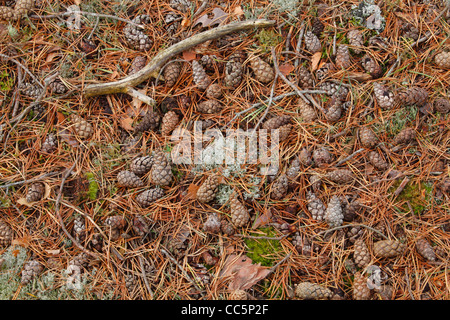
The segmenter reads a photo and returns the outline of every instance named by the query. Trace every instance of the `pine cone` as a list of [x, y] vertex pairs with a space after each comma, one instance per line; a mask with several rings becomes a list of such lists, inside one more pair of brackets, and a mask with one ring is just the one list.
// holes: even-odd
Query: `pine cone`
[[434, 110], [440, 113], [445, 114], [450, 112], [450, 101], [447, 99], [443, 98], [439, 98], [435, 100], [433, 106], [434, 104]]
[[276, 200], [278, 200], [283, 198], [287, 195], [288, 187], [289, 187], [288, 180], [287, 176], [285, 174], [281, 174], [275, 181], [272, 187], [271, 197]]
[[164, 18], [165, 26], [164, 26], [168, 36], [171, 37], [174, 42], [174, 43], [178, 42], [178, 39], [174, 37], [178, 30], [181, 24], [182, 15], [178, 14], [174, 12], [170, 12], [166, 14]]
[[197, 200], [203, 203], [207, 203], [212, 201], [215, 197], [218, 190], [219, 183], [219, 179], [217, 175], [213, 174], [207, 178], [197, 191]]
[[257, 56], [253, 56], [249, 62], [250, 66], [253, 71], [256, 80], [260, 82], [265, 84], [270, 82], [274, 79], [275, 75], [275, 73], [272, 67], [266, 62], [259, 57]]
[[197, 110], [202, 113], [211, 114], [218, 113], [223, 109], [223, 105], [217, 100], [209, 99], [198, 104], [197, 106]]
[[312, 248], [310, 240], [306, 237], [301, 235], [299, 232], [295, 232], [295, 233], [292, 239], [292, 243], [297, 251], [299, 253], [306, 256], [311, 256], [312, 252]]
[[145, 175], [148, 171], [149, 172], [153, 164], [153, 160], [152, 157], [148, 156], [140, 156], [142, 157], [138, 157], [134, 158], [130, 164], [130, 171], [139, 176]]
[[151, 228], [150, 223], [148, 218], [143, 216], [143, 215], [139, 214], [135, 215], [132, 221], [132, 227], [134, 231], [139, 237], [143, 238], [148, 235], [151, 230]]
[[343, 213], [340, 199], [338, 196], [334, 195], [330, 200], [330, 201], [326, 210], [324, 218], [330, 228], [338, 227], [338, 226], [342, 225], [344, 216], [343, 217]]
[[298, 85], [302, 88], [313, 88], [314, 86], [314, 80], [312, 75], [308, 69], [305, 66], [301, 65], [297, 73], [298, 81]]
[[172, 167], [170, 162], [167, 158], [165, 153], [161, 151], [155, 153], [153, 157], [154, 160], [151, 172], [151, 181], [155, 184], [163, 186], [167, 186], [172, 182], [173, 176], [172, 171]]
[[228, 61], [235, 62], [240, 62], [243, 66], [247, 58], [247, 54], [242, 50], [238, 50], [229, 56]]
[[381, 285], [379, 288], [377, 287], [374, 288], [374, 291], [379, 294], [381, 299], [384, 300], [392, 300], [394, 295], [394, 287], [393, 287], [390, 285]]
[[308, 190], [307, 197], [307, 208], [311, 215], [314, 220], [316, 220], [320, 221], [324, 219], [326, 211], [326, 208], [324, 204], [313, 192], [309, 191]]
[[15, 12], [16, 20], [25, 17], [28, 13], [30, 11], [34, 8], [35, 2], [35, 0], [17, 0], [14, 8], [15, 10]]
[[394, 94], [384, 86], [378, 83], [374, 83], [373, 86], [374, 94], [378, 104], [383, 110], [385, 110], [393, 108], [395, 101]]
[[0, 246], [2, 247], [6, 247], [10, 245], [12, 241], [14, 235], [14, 231], [11, 229], [9, 225], [0, 218]]
[[319, 17], [314, 17], [312, 21], [311, 32], [319, 38], [320, 38], [321, 35], [324, 29], [324, 25]]
[[381, 66], [377, 63], [377, 61], [373, 59], [370, 55], [366, 54], [361, 60], [361, 63], [365, 71], [369, 73], [373, 79], [374, 79], [378, 78], [382, 76], [382, 70]]
[[49, 88], [52, 93], [59, 94], [63, 94], [67, 92], [67, 88], [66, 87], [60, 79], [56, 78], [53, 81], [48, 84]]
[[143, 182], [136, 174], [131, 171], [126, 170], [120, 171], [117, 176], [117, 183], [119, 187], [134, 188], [139, 188], [144, 186]]
[[355, 200], [348, 203], [344, 204], [343, 208], [344, 220], [348, 222], [353, 221], [356, 216], [358, 212], [362, 210], [362, 207], [360, 202], [356, 200]]
[[373, 131], [369, 127], [365, 126], [366, 127], [361, 127], [359, 130], [359, 138], [361, 143], [363, 147], [368, 148], [373, 148], [378, 142], [378, 138]]
[[413, 86], [409, 88], [398, 92], [395, 97], [395, 102], [401, 106], [415, 105], [420, 107], [421, 106], [425, 105], [428, 99], [428, 94], [427, 90], [424, 89], [416, 86]]
[[206, 97], [209, 99], [219, 99], [221, 98], [223, 94], [222, 89], [220, 85], [216, 83], [209, 85], [207, 89], [206, 90]]
[[371, 260], [371, 258], [369, 250], [367, 246], [364, 241], [365, 240], [359, 239], [357, 239], [354, 244], [354, 252], [353, 256], [355, 261], [355, 264], [360, 268], [364, 268], [368, 266]]
[[308, 103], [306, 103], [303, 99], [299, 98], [298, 101], [299, 112], [301, 116], [305, 122], [313, 122], [317, 117], [317, 115], [314, 108]]
[[414, 129], [412, 128], [405, 128], [399, 132], [395, 137], [392, 142], [393, 145], [405, 144], [409, 143], [416, 138], [416, 133]]
[[321, 178], [317, 175], [314, 174], [309, 177], [309, 183], [313, 191], [317, 193], [319, 192], [322, 186], [322, 182]]
[[70, 119], [73, 124], [72, 129], [76, 135], [80, 137], [82, 139], [88, 139], [93, 135], [94, 131], [92, 125], [83, 118], [80, 116], [76, 114], [71, 114]]
[[181, 71], [181, 66], [179, 62], [175, 61], [170, 63], [164, 68], [163, 75], [165, 83], [169, 88], [173, 87], [177, 81], [180, 75]]
[[31, 261], [27, 261], [24, 265], [24, 269], [22, 271], [21, 283], [22, 285], [26, 285], [31, 282], [34, 278], [41, 274], [44, 269], [44, 267], [39, 261], [35, 260], [29, 260]]
[[299, 157], [294, 157], [290, 163], [290, 165], [288, 169], [286, 171], [286, 175], [290, 181], [295, 181], [299, 175], [301, 170], [300, 166], [300, 162]]
[[389, 165], [387, 161], [376, 151], [370, 151], [368, 154], [368, 159], [371, 164], [376, 168], [383, 171], [388, 169], [389, 167]]
[[177, 126], [179, 122], [179, 117], [177, 113], [173, 111], [168, 111], [164, 116], [162, 120], [161, 129], [161, 135], [164, 136], [169, 136], [171, 133]]
[[346, 270], [350, 273], [354, 275], [357, 271], [356, 265], [355, 264], [353, 260], [349, 258], [348, 258], [344, 260], [344, 266]]
[[33, 182], [28, 188], [26, 196], [26, 201], [30, 203], [33, 202], [40, 201], [43, 197], [45, 193], [45, 186], [43, 183], [39, 182]]
[[292, 117], [287, 115], [282, 115], [280, 116], [276, 116], [266, 121], [262, 126], [262, 128], [268, 130], [272, 130], [280, 128], [280, 127], [290, 123], [292, 119]]
[[221, 221], [221, 230], [224, 235], [228, 235], [230, 236], [234, 234], [235, 232], [235, 228], [234, 230], [233, 224], [224, 219], [222, 220]]
[[304, 300], [325, 300], [330, 299], [333, 295], [332, 291], [329, 289], [321, 285], [309, 282], [302, 282], [298, 284], [297, 284], [295, 288], [295, 293], [298, 298]]
[[303, 148], [299, 153], [299, 159], [300, 163], [304, 166], [310, 166], [313, 164], [312, 155], [310, 151], [306, 148]]
[[326, 148], [322, 147], [319, 147], [315, 149], [312, 154], [312, 160], [313, 158], [315, 164], [320, 167], [325, 165], [331, 162], [332, 161], [332, 157], [330, 153]]
[[325, 178], [335, 183], [342, 184], [347, 184], [352, 182], [356, 179], [351, 170], [345, 169], [336, 169], [333, 171], [328, 172], [325, 176]]
[[193, 60], [192, 62], [193, 80], [196, 86], [201, 90], [206, 90], [209, 85], [211, 84], [211, 80], [209, 76], [206, 73], [204, 69], [200, 63], [196, 60]]
[[219, 218], [216, 213], [213, 213], [209, 214], [207, 219], [203, 225], [203, 231], [215, 234], [217, 234], [220, 232], [221, 228], [221, 222]]
[[333, 123], [339, 121], [343, 113], [342, 102], [338, 99], [333, 98], [332, 102], [331, 100], [331, 105], [326, 111], [326, 112], [325, 116], [328, 121]]
[[58, 147], [58, 141], [56, 137], [53, 133], [49, 133], [46, 138], [41, 147], [41, 152], [48, 153], [52, 153], [56, 151]]
[[74, 236], [77, 240], [82, 242], [85, 240], [86, 236], [86, 228], [84, 218], [80, 217], [76, 217], [74, 220], [73, 227], [73, 232]]
[[305, 45], [307, 50], [312, 53], [320, 52], [322, 50], [322, 46], [319, 39], [315, 34], [310, 31], [306, 31], [304, 35]]
[[316, 76], [319, 81], [323, 80], [324, 79], [329, 76], [334, 67], [332, 63], [326, 63], [324, 64], [316, 70]]
[[0, 19], [9, 21], [16, 20], [17, 20], [17, 17], [15, 13], [16, 13], [14, 9], [10, 7], [4, 6], [0, 6]]
[[401, 35], [406, 38], [410, 38], [414, 40], [417, 40], [419, 37], [419, 33], [420, 33], [419, 29], [414, 26], [411, 24], [405, 21], [401, 21], [400, 23], [400, 27]]
[[450, 67], [450, 52], [442, 52], [435, 55], [435, 62], [438, 67], [442, 69], [449, 69]]
[[338, 46], [336, 53], [335, 63], [338, 68], [341, 69], [346, 69], [350, 67], [352, 63], [351, 64], [351, 59], [349, 51], [348, 46], [342, 44]]
[[214, 61], [218, 59], [217, 58], [215, 55], [203, 55], [199, 61], [199, 62], [203, 67], [206, 70], [204, 71], [214, 72], [215, 70], [215, 65], [217, 65], [216, 61]]
[[353, 287], [353, 299], [356, 300], [369, 300], [371, 296], [371, 291], [367, 285], [367, 281], [366, 277], [361, 274], [361, 272], [357, 272], [354, 276]]
[[427, 240], [423, 238], [422, 238], [416, 241], [416, 248], [419, 254], [425, 258], [430, 261], [434, 261], [436, 260], [436, 256], [435, 252], [433, 248]]
[[31, 83], [22, 83], [19, 88], [20, 91], [27, 96], [34, 99], [38, 98], [42, 93], [43, 92], [43, 88], [37, 84]]
[[244, 290], [238, 289], [236, 289], [231, 292], [228, 298], [228, 300], [248, 300], [247, 294]]
[[126, 154], [136, 153], [141, 144], [141, 139], [140, 135], [136, 135], [138, 136], [129, 136], [124, 138], [122, 142], [121, 151]]
[[250, 216], [246, 207], [238, 200], [236, 196], [232, 196], [230, 200], [231, 217], [233, 225], [237, 228], [239, 228], [245, 226], [250, 219]]
[[156, 130], [159, 126], [159, 124], [161, 119], [160, 115], [156, 112], [152, 111], [148, 111], [143, 117], [141, 121], [135, 126], [134, 131], [137, 132], [142, 132], [150, 130]]
[[128, 70], [128, 75], [131, 75], [136, 73], [145, 67], [147, 63], [147, 59], [145, 56], [141, 55], [137, 55], [133, 60]]
[[236, 89], [240, 84], [243, 78], [244, 74], [244, 67], [242, 63], [237, 61], [229, 61], [226, 63], [225, 70], [225, 77], [224, 82], [226, 86], [232, 89]]
[[[132, 49], [142, 51], [147, 51], [151, 49], [153, 42], [141, 29], [136, 26], [132, 24], [128, 23], [123, 30], [126, 40]], [[133, 23], [138, 24], [150, 24], [151, 22], [149, 16], [145, 15], [139, 15], [132, 20]]]
[[331, 82], [323, 82], [323, 83], [319, 85], [319, 89], [322, 90], [326, 91], [326, 94], [332, 98], [338, 99], [342, 101], [345, 101], [347, 97], [348, 93], [348, 89], [345, 87], [337, 83]]
[[361, 52], [361, 48], [364, 47], [364, 42], [363, 35], [361, 31], [356, 29], [352, 29], [354, 30], [350, 30], [347, 35], [348, 40], [351, 47], [356, 54], [360, 54]]
[[373, 254], [377, 257], [383, 258], [394, 257], [403, 254], [406, 248], [406, 246], [400, 242], [395, 240], [382, 240], [375, 242], [373, 248]]
[[105, 221], [105, 225], [109, 227], [110, 227], [111, 236], [111, 240], [115, 241], [115, 240], [119, 239], [120, 236], [122, 231], [126, 226], [126, 220], [121, 216], [117, 215], [115, 216], [111, 216], [106, 218]]
[[83, 268], [87, 268], [89, 264], [89, 258], [88, 254], [84, 253], [81, 253], [77, 255], [72, 259], [68, 262], [68, 267], [73, 266], [74, 266], [81, 269]]

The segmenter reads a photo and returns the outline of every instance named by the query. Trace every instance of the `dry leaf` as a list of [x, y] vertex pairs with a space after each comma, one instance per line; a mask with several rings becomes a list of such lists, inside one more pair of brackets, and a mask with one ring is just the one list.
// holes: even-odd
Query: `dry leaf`
[[313, 72], [317, 70], [319, 63], [321, 59], [322, 54], [321, 52], [317, 52], [313, 54], [311, 58], [311, 71]]
[[361, 72], [349, 72], [348, 75], [348, 79], [353, 80], [359, 81], [362, 82], [372, 80], [372, 76], [370, 74]]
[[294, 66], [292, 64], [286, 63], [288, 64], [283, 64], [279, 66], [279, 71], [285, 76], [289, 75], [294, 69]]
[[60, 249], [57, 249], [53, 250], [45, 250], [48, 254], [52, 255], [56, 255], [60, 254], [61, 250]]
[[261, 215], [256, 218], [252, 227], [252, 229], [256, 229], [261, 226], [263, 226], [269, 223], [272, 219], [272, 214], [270, 209], [268, 209]]
[[194, 184], [190, 184], [187, 190], [187, 192], [185, 198], [188, 199], [196, 199], [198, 189], [201, 187]]
[[211, 20], [208, 16], [208, 14], [206, 14], [197, 19], [194, 25], [195, 26], [200, 23], [202, 24], [202, 27], [207, 27], [212, 26], [223, 23], [227, 18], [228, 14], [221, 9], [219, 8], [214, 8], [212, 12], [213, 16]]
[[195, 53], [203, 55], [208, 53], [210, 51], [209, 46], [211, 44], [212, 40], [208, 40], [193, 48], [193, 50]]
[[234, 8], [233, 13], [238, 16], [242, 16], [244, 15], [244, 11], [243, 11], [241, 6], [238, 6]]
[[134, 129], [132, 125], [133, 123], [133, 119], [129, 117], [124, 117], [120, 119], [120, 124], [122, 128], [128, 131], [133, 131]]
[[189, 61], [195, 60], [197, 57], [196, 53], [192, 51], [184, 51], [182, 54], [184, 60]]

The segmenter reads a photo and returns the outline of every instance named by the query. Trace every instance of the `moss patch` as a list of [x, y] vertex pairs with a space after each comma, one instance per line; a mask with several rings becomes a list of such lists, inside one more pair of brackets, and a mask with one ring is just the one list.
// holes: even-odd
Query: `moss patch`
[[[418, 184], [410, 181], [401, 192], [396, 199], [397, 203], [402, 203], [400, 207], [398, 207], [399, 211], [404, 212], [409, 212], [410, 210], [407, 202], [409, 202], [415, 214], [421, 214], [428, 204], [431, 198], [432, 191], [432, 187], [429, 183], [422, 182]], [[398, 188], [401, 183], [401, 180], [395, 182], [390, 191], [392, 194]]]
[[[253, 263], [261, 263], [262, 266], [267, 266], [269, 267], [273, 266], [275, 261], [276, 261], [277, 253], [281, 251], [281, 246], [279, 240], [274, 240], [262, 238], [261, 239], [253, 238], [246, 238], [245, 243], [248, 249], [247, 256], [252, 259]], [[259, 237], [266, 237], [277, 238], [277, 233], [273, 227], [265, 227], [257, 229], [261, 232], [255, 233], [251, 233], [252, 236]]]
[[282, 37], [276, 33], [272, 30], [270, 30], [262, 29], [256, 36], [259, 42], [259, 48], [265, 52], [269, 52], [271, 47], [275, 47], [280, 43], [282, 42]]
[[98, 183], [96, 181], [93, 173], [88, 172], [87, 174], [86, 172], [86, 177], [88, 180], [89, 184], [87, 193], [87, 197], [91, 200], [95, 200], [97, 198], [97, 194], [99, 189]]

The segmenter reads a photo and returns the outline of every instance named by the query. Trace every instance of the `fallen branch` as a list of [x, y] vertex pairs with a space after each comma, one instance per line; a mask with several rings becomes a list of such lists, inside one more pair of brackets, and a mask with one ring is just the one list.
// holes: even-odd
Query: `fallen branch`
[[162, 67], [169, 59], [178, 54], [206, 41], [222, 37], [230, 33], [255, 28], [269, 27], [275, 25], [275, 21], [261, 19], [259, 20], [251, 20], [232, 23], [214, 28], [192, 36], [173, 45], [168, 48], [161, 51], [141, 70], [118, 81], [87, 85], [84, 89], [83, 93], [85, 97], [89, 97], [108, 94], [121, 93], [127, 93], [130, 87], [138, 85], [148, 79], [152, 74], [154, 72]]

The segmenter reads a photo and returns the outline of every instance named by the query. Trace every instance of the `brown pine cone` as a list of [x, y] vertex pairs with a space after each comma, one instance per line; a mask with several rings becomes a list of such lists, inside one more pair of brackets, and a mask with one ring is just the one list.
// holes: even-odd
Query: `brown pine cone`
[[303, 236], [297, 231], [292, 238], [292, 243], [297, 251], [299, 253], [306, 256], [311, 256], [312, 252], [312, 248], [310, 240], [307, 237]]
[[347, 99], [348, 92], [349, 92], [347, 88], [337, 83], [331, 82], [324, 82], [319, 85], [319, 89], [322, 90], [326, 91], [326, 94], [332, 98], [339, 99], [342, 101], [346, 101]]
[[362, 207], [360, 202], [358, 200], [354, 200], [349, 203], [345, 202], [344, 203], [343, 207], [344, 221], [348, 222], [353, 221], [356, 216], [358, 212], [362, 211]]
[[224, 235], [228, 235], [230, 236], [234, 234], [235, 232], [234, 225], [227, 220], [223, 219], [221, 221], [221, 231]]
[[435, 111], [440, 113], [445, 114], [450, 112], [450, 101], [447, 99], [443, 98], [439, 98], [435, 100], [433, 105]]
[[331, 171], [326, 174], [325, 173], [325, 178], [335, 183], [342, 184], [347, 184], [352, 182], [356, 179], [351, 170], [345, 169], [336, 169], [333, 171]]
[[342, 102], [338, 99], [333, 98], [333, 99], [330, 106], [326, 111], [325, 116], [328, 121], [333, 123], [339, 121], [343, 113]]
[[316, 196], [314, 192], [308, 191], [307, 196], [307, 208], [311, 215], [314, 220], [322, 221], [324, 219], [326, 211], [326, 208], [323, 202]]
[[26, 196], [26, 201], [30, 203], [33, 202], [40, 201], [43, 197], [45, 193], [45, 186], [43, 183], [39, 182], [33, 182], [28, 188]]
[[6, 222], [4, 222], [0, 217], [0, 246], [5, 247], [9, 246], [11, 243], [14, 236], [14, 232]]
[[138, 135], [136, 136], [128, 136], [124, 137], [122, 142], [121, 149], [122, 153], [126, 154], [130, 154], [135, 153], [137, 152], [142, 142], [140, 137], [142, 136]]
[[344, 266], [346, 270], [350, 273], [354, 275], [357, 271], [356, 265], [355, 264], [353, 260], [349, 258], [348, 258], [344, 260]]
[[311, 32], [319, 38], [320, 38], [321, 35], [324, 29], [324, 25], [319, 17], [314, 17], [311, 24], [312, 24], [311, 28]]
[[372, 130], [372, 129], [367, 126], [366, 126], [359, 128], [359, 138], [362, 146], [366, 148], [373, 148], [378, 142], [378, 138]]
[[315, 34], [310, 31], [306, 31], [304, 35], [305, 45], [308, 52], [313, 53], [319, 52], [322, 50], [322, 46], [319, 39]]
[[246, 207], [238, 200], [236, 196], [232, 196], [230, 200], [230, 205], [232, 224], [233, 222], [234, 227], [239, 228], [245, 226], [250, 219], [250, 216], [248, 211]]
[[373, 246], [373, 254], [377, 257], [383, 258], [394, 257], [400, 255], [402, 255], [405, 251], [406, 250], [406, 246], [402, 243], [398, 241], [394, 240], [381, 240], [376, 242], [375, 242]]
[[206, 203], [211, 202], [215, 197], [218, 190], [219, 182], [219, 178], [215, 173], [207, 178], [199, 188], [196, 195], [199, 202]]
[[327, 209], [326, 209], [324, 218], [330, 229], [331, 228], [337, 227], [341, 225], [342, 225], [344, 216], [343, 217], [343, 213], [340, 199], [338, 196], [334, 195], [335, 196], [332, 196], [328, 205]]
[[172, 181], [173, 177], [171, 163], [164, 152], [158, 150], [153, 157], [154, 160], [151, 172], [151, 181], [155, 184], [165, 186], [169, 185]]
[[369, 73], [373, 79], [374, 79], [378, 78], [382, 76], [382, 69], [381, 67], [376, 60], [373, 59], [370, 55], [366, 54], [361, 60], [361, 63], [365, 71]]
[[179, 39], [175, 37], [175, 35], [181, 25], [181, 23], [180, 19], [182, 19], [182, 15], [178, 14], [174, 12], [169, 12], [165, 15], [164, 20], [165, 24], [164, 27], [166, 31], [168, 36], [172, 38], [173, 42], [175, 43], [179, 41]]
[[314, 80], [312, 75], [308, 69], [305, 66], [301, 65], [298, 70], [297, 75], [298, 79], [298, 83], [299, 87], [304, 88], [310, 88], [314, 87]]
[[33, 83], [22, 83], [19, 87], [19, 89], [22, 93], [31, 98], [35, 99], [39, 97], [42, 93], [43, 92], [43, 88], [37, 84]]
[[203, 225], [203, 231], [215, 234], [218, 234], [221, 230], [221, 222], [219, 218], [216, 213], [212, 213], [210, 214], [209, 214], [207, 219]]
[[348, 40], [351, 47], [356, 54], [360, 54], [361, 52], [361, 48], [365, 47], [364, 46], [364, 43], [362, 31], [355, 29], [348, 31], [347, 36]]
[[379, 294], [380, 298], [383, 300], [392, 300], [394, 296], [394, 287], [393, 287], [390, 285], [384, 285], [384, 284], [382, 285], [374, 288], [374, 291]]
[[147, 59], [145, 56], [141, 55], [137, 55], [133, 60], [128, 70], [128, 75], [131, 75], [136, 73], [145, 67], [147, 63]]
[[317, 115], [314, 108], [308, 103], [303, 100], [304, 99], [299, 98], [298, 101], [299, 112], [301, 116], [305, 122], [313, 122], [316, 118], [317, 120]]
[[209, 99], [219, 99], [221, 98], [223, 94], [221, 86], [217, 83], [215, 83], [210, 85], [209, 85], [207, 89], [206, 90], [206, 97]]
[[17, 0], [14, 8], [15, 12], [16, 20], [24, 17], [34, 8], [35, 4], [35, 0]]
[[356, 300], [369, 300], [371, 296], [371, 291], [367, 285], [367, 278], [360, 273], [362, 272], [358, 272], [354, 274], [353, 289], [353, 299]]
[[421, 106], [425, 105], [428, 99], [428, 94], [427, 90], [417, 86], [413, 86], [405, 90], [398, 91], [395, 97], [395, 102], [401, 106], [408, 106], [415, 105], [420, 107]]
[[152, 157], [148, 156], [140, 156], [142, 157], [138, 157], [134, 158], [130, 164], [130, 171], [139, 176], [145, 175], [148, 171], [149, 172], [153, 164], [153, 160]]
[[353, 255], [355, 263], [359, 268], [364, 268], [368, 266], [371, 260], [371, 258], [369, 250], [363, 239], [357, 239], [354, 244], [354, 253]]
[[312, 174], [309, 178], [309, 183], [313, 191], [313, 192], [317, 193], [321, 191], [320, 190], [322, 186], [322, 181], [319, 175]]
[[405, 144], [409, 143], [416, 138], [416, 133], [414, 129], [412, 128], [405, 128], [399, 132], [395, 137], [392, 142], [393, 145]]
[[151, 230], [150, 221], [151, 220], [146, 217], [142, 215], [139, 214], [135, 215], [132, 221], [132, 227], [134, 231], [139, 237], [143, 238], [147, 236], [150, 232]]
[[210, 99], [197, 104], [197, 110], [202, 113], [212, 114], [215, 113], [219, 113], [223, 108], [223, 106], [218, 100]]
[[[142, 30], [135, 25], [128, 23], [123, 30], [126, 40], [132, 49], [142, 51], [147, 51], [151, 49], [153, 42]], [[145, 15], [139, 15], [131, 21], [135, 24], [150, 24], [151, 22], [149, 16]]]
[[196, 86], [201, 90], [206, 90], [209, 85], [211, 84], [211, 80], [209, 76], [206, 73], [204, 69], [200, 63], [196, 60], [193, 60], [192, 63], [193, 80]]
[[164, 116], [162, 120], [161, 129], [161, 135], [164, 136], [169, 136], [171, 133], [177, 126], [179, 122], [179, 117], [177, 113], [173, 111], [168, 111]]
[[296, 156], [291, 160], [289, 168], [286, 171], [286, 175], [290, 181], [295, 181], [299, 175], [301, 170], [300, 166], [300, 162], [299, 157]]
[[368, 154], [368, 159], [371, 164], [376, 168], [380, 170], [387, 170], [389, 167], [389, 165], [387, 161], [376, 151], [370, 151]]
[[310, 151], [306, 148], [303, 148], [299, 153], [299, 159], [300, 163], [304, 166], [311, 166], [313, 163], [312, 155]]
[[335, 63], [338, 68], [341, 69], [346, 69], [350, 67], [352, 63], [350, 53], [347, 45], [342, 44], [338, 46], [336, 53]]
[[323, 80], [324, 79], [329, 76], [334, 67], [332, 63], [325, 63], [316, 70], [316, 76], [319, 81]]
[[106, 218], [105, 221], [105, 225], [109, 227], [110, 228], [111, 238], [112, 241], [119, 239], [123, 229], [126, 227], [126, 220], [121, 216], [117, 215], [115, 216], [111, 216]]
[[315, 164], [320, 167], [325, 165], [331, 162], [332, 161], [332, 157], [330, 153], [326, 148], [322, 147], [319, 147], [315, 149], [312, 154], [312, 160], [313, 158]]
[[75, 134], [82, 139], [88, 139], [93, 135], [94, 131], [94, 129], [92, 125], [83, 118], [80, 116], [76, 114], [70, 114], [70, 119], [72, 123], [72, 129]]
[[158, 187], [150, 189], [149, 189], [142, 192], [136, 196], [136, 201], [141, 207], [145, 208], [149, 206], [159, 199], [163, 197], [164, 195], [164, 190]]
[[278, 200], [284, 198], [287, 194], [289, 185], [288, 183], [288, 179], [286, 175], [287, 174], [282, 174], [273, 183], [271, 195], [272, 199]]
[[59, 94], [63, 94], [67, 92], [67, 89], [63, 82], [60, 79], [56, 78], [53, 81], [48, 84], [49, 88], [52, 93]]
[[265, 84], [270, 82], [274, 79], [275, 75], [274, 69], [266, 62], [259, 57], [257, 56], [253, 56], [249, 62], [250, 66], [252, 70], [256, 80], [260, 82]]
[[86, 227], [85, 223], [84, 218], [83, 218], [79, 216], [74, 219], [73, 228], [73, 232], [74, 236], [77, 240], [82, 242], [85, 240], [86, 236]]
[[217, 58], [215, 55], [203, 55], [199, 61], [199, 62], [203, 67], [206, 70], [204, 71], [213, 72], [215, 71], [215, 66], [219, 64], [216, 62]]
[[87, 268], [89, 265], [89, 255], [86, 253], [81, 253], [77, 255], [72, 259], [68, 262], [68, 270], [70, 266], [74, 266], [74, 267], [82, 269], [83, 268]]
[[240, 289], [236, 289], [231, 292], [228, 298], [228, 300], [248, 300], [247, 294], [244, 290]]
[[333, 294], [331, 290], [321, 285], [309, 282], [301, 282], [295, 286], [295, 294], [299, 299], [306, 300], [326, 300], [332, 298]]
[[277, 129], [278, 130], [279, 138], [279, 142], [281, 142], [287, 139], [292, 130], [292, 126], [291, 124], [287, 124], [282, 126]]
[[134, 188], [139, 188], [144, 186], [143, 182], [136, 174], [131, 171], [126, 170], [120, 171], [117, 176], [117, 183], [119, 187]]
[[265, 122], [262, 126], [262, 128], [268, 130], [272, 130], [280, 128], [280, 127], [290, 123], [292, 119], [292, 117], [287, 115], [283, 115], [279, 116], [276, 116], [271, 118]]
[[247, 58], [247, 54], [242, 50], [238, 50], [236, 51], [228, 57], [228, 61], [237, 62], [244, 64]]
[[17, 20], [17, 17], [15, 13], [16, 13], [14, 9], [10, 7], [4, 6], [0, 6], [0, 19], [9, 21], [16, 20]]
[[164, 68], [163, 75], [165, 83], [169, 88], [173, 87], [176, 83], [180, 75], [181, 71], [181, 65], [179, 62], [175, 61], [170, 63]]
[[39, 261], [35, 260], [29, 260], [24, 264], [24, 268], [22, 271], [21, 276], [21, 283], [22, 285], [26, 285], [31, 282], [34, 278], [40, 275], [44, 269], [44, 267]]
[[418, 28], [409, 23], [405, 21], [401, 21], [400, 23], [400, 27], [401, 35], [406, 38], [410, 38], [414, 40], [418, 40], [420, 32]]
[[56, 151], [58, 147], [58, 140], [56, 136], [53, 133], [49, 133], [46, 138], [41, 147], [41, 152], [48, 153], [52, 153]]
[[416, 241], [416, 248], [419, 254], [425, 258], [430, 261], [434, 261], [436, 260], [436, 256], [435, 252], [433, 248], [427, 240], [423, 238], [422, 238]]
[[160, 115], [157, 112], [149, 110], [151, 111], [146, 112], [141, 121], [135, 126], [134, 131], [137, 132], [142, 132], [150, 130], [156, 130], [159, 126], [159, 124], [161, 119]]
[[244, 67], [242, 63], [237, 61], [229, 61], [226, 63], [225, 70], [225, 77], [224, 81], [225, 85], [226, 86], [232, 89], [236, 89], [240, 84], [242, 81], [244, 74]]
[[441, 52], [435, 55], [435, 62], [438, 67], [444, 69], [449, 69], [450, 67], [450, 52]]
[[394, 107], [395, 101], [394, 94], [387, 88], [379, 83], [375, 83], [374, 82], [373, 87], [375, 98], [379, 106], [384, 110], [390, 109]]

